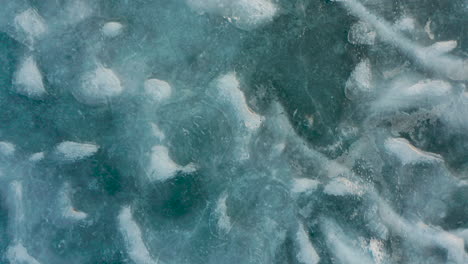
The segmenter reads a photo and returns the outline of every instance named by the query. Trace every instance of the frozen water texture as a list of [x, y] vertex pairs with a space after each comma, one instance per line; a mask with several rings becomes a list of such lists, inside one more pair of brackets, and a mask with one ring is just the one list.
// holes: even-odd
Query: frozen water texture
[[122, 263], [129, 264], [270, 264], [289, 263], [316, 264], [397, 264], [467, 264], [468, 230], [468, 174], [467, 5], [465, 0], [442, 1], [352, 0], [331, 1], [281, 0], [150, 0], [141, 1], [67, 0], [0, 1], [0, 264]]

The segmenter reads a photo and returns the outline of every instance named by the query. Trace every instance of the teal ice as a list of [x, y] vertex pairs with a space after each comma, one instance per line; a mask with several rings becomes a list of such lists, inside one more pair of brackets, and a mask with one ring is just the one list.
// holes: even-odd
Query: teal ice
[[468, 0], [0, 0], [0, 264], [401, 264], [468, 264]]

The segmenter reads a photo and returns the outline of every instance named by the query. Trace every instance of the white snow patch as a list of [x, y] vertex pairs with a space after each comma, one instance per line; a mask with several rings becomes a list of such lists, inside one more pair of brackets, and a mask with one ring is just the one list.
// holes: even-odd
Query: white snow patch
[[23, 59], [20, 64], [13, 77], [13, 85], [14, 89], [17, 93], [28, 97], [34, 99], [39, 99], [43, 97], [47, 93], [44, 87], [42, 75], [33, 56], [30, 56]]
[[271, 155], [273, 156], [277, 156], [281, 155], [281, 153], [285, 150], [286, 146], [286, 143], [285, 142], [281, 142], [276, 144], [272, 147]]
[[244, 93], [240, 89], [240, 84], [235, 73], [231, 72], [218, 78], [216, 81], [216, 85], [219, 93], [223, 100], [231, 104], [234, 111], [239, 121], [243, 123], [247, 129], [251, 130], [255, 130], [259, 128], [263, 122], [264, 118], [251, 110], [248, 105]]
[[125, 241], [126, 246], [128, 251], [128, 255], [130, 256], [131, 260], [138, 264], [156, 264], [157, 262], [153, 260], [143, 240], [142, 233], [139, 226], [134, 220], [129, 206], [122, 208], [118, 216], [118, 223], [120, 231]]
[[77, 220], [77, 221], [85, 219], [87, 216], [87, 214], [81, 211], [76, 210], [73, 206], [70, 197], [71, 187], [69, 183], [65, 183], [62, 189], [59, 194], [58, 201], [60, 209], [64, 218], [73, 220]]
[[0, 154], [4, 156], [12, 156], [14, 153], [16, 149], [15, 145], [9, 142], [1, 141], [0, 142]]
[[165, 135], [163, 131], [154, 123], [149, 124], [151, 125], [152, 134], [161, 142], [164, 141], [165, 137]]
[[8, 227], [10, 231], [14, 241], [18, 241], [24, 236], [25, 226], [24, 228], [25, 217], [25, 213], [23, 201], [23, 186], [20, 181], [14, 180], [9, 184], [8, 189], [7, 203], [9, 208], [9, 223]]
[[382, 41], [389, 43], [399, 49], [413, 59], [422, 66], [434, 72], [445, 76], [453, 80], [461, 81], [468, 80], [468, 60], [446, 54], [434, 54], [428, 53], [426, 48], [410, 40], [399, 32], [393, 29], [391, 25], [386, 21], [370, 13], [359, 1], [353, 0], [348, 0], [346, 1], [341, 1], [351, 13], [373, 27]]
[[325, 163], [324, 169], [326, 170], [328, 178], [334, 178], [338, 176], [346, 175], [350, 173], [349, 169], [346, 168], [346, 167], [334, 160], [330, 160], [324, 159], [326, 164]]
[[446, 96], [450, 94], [452, 90], [451, 84], [447, 82], [439, 80], [423, 80], [413, 85], [408, 88], [401, 91], [403, 96], [416, 96], [421, 97], [425, 96], [436, 97]]
[[368, 246], [375, 263], [376, 264], [382, 264], [384, 260], [385, 257], [384, 246], [383, 242], [374, 238], [371, 238], [369, 242], [369, 246]]
[[[20, 228], [23, 224], [25, 218], [23, 204], [23, 190], [22, 183], [18, 181], [12, 181], [10, 184], [10, 189], [11, 201], [13, 205], [13, 212], [14, 222], [13, 224], [18, 228]], [[16, 234], [18, 230], [15, 230]]]
[[443, 160], [441, 156], [437, 154], [432, 153], [423, 151], [419, 149], [414, 146], [407, 140], [403, 138], [389, 138], [384, 141], [384, 146], [386, 150], [395, 156], [401, 161], [403, 165], [409, 164], [413, 164], [427, 162], [442, 162]]
[[268, 23], [272, 21], [278, 10], [278, 7], [273, 3], [268, 0], [187, 0], [187, 3], [196, 11], [203, 13], [209, 13], [225, 17], [226, 19], [237, 27], [244, 30], [251, 30]]
[[71, 219], [79, 221], [80, 220], [84, 220], [87, 216], [87, 214], [81, 211], [77, 211], [77, 210], [70, 206], [71, 207], [64, 208], [62, 213], [63, 217], [68, 218], [66, 219]]
[[92, 71], [85, 73], [82, 77], [81, 82], [81, 86], [77, 89], [73, 91], [73, 94], [78, 101], [85, 104], [92, 105], [96, 105], [103, 104], [107, 102], [114, 97], [118, 96], [123, 92], [123, 88], [120, 81], [118, 77], [111, 69], [103, 67], [102, 65], [98, 65], [96, 69]]
[[416, 224], [413, 224], [400, 216], [385, 202], [379, 197], [377, 197], [378, 206], [381, 219], [394, 233], [404, 237], [414, 244], [428, 248], [437, 247], [445, 249], [447, 253], [447, 263], [464, 264], [468, 259], [468, 254], [466, 253], [463, 239], [438, 227], [433, 227], [420, 222]]
[[56, 146], [54, 153], [59, 157], [57, 158], [67, 161], [75, 161], [89, 157], [93, 155], [98, 151], [99, 147], [94, 144], [80, 143], [69, 141], [64, 141]]
[[374, 109], [385, 110], [398, 109], [412, 107], [423, 107], [432, 108], [436, 105], [447, 101], [452, 93], [452, 85], [446, 81], [426, 79], [427, 80], [422, 80], [414, 84], [410, 84], [404, 79], [395, 81], [391, 88], [380, 97], [374, 104]]
[[93, 11], [86, 2], [79, 0], [72, 0], [74, 1], [69, 1], [69, 2], [65, 8], [64, 12], [65, 18], [64, 17], [65, 23], [70, 24], [72, 25], [80, 22], [87, 18], [91, 15]]
[[316, 190], [319, 184], [320, 183], [316, 180], [305, 178], [294, 178], [291, 190], [294, 193], [308, 193], [312, 192]]
[[34, 258], [34, 257], [30, 256], [26, 248], [20, 243], [16, 243], [15, 245], [8, 247], [6, 254], [6, 256], [8, 260], [11, 264], [39, 264], [41, 263]]
[[462, 238], [464, 240], [465, 244], [468, 244], [468, 229], [459, 229], [452, 232], [452, 233], [458, 237]]
[[33, 162], [37, 162], [43, 160], [45, 156], [45, 153], [43, 152], [33, 153], [29, 158], [29, 161]]
[[435, 37], [431, 29], [432, 20], [430, 18], [426, 23], [424, 29], [426, 33], [431, 40], [434, 40]]
[[152, 148], [148, 169], [148, 176], [151, 181], [164, 181], [174, 177], [177, 172], [183, 172], [187, 173], [194, 172], [197, 168], [191, 163], [185, 166], [182, 166], [174, 162], [169, 155], [169, 151], [167, 147], [161, 145], [157, 145]]
[[121, 34], [123, 29], [123, 25], [122, 24], [118, 22], [112, 21], [113, 22], [109, 22], [105, 23], [103, 27], [102, 26], [102, 31], [105, 36], [110, 38], [115, 37]]
[[436, 42], [430, 46], [426, 48], [428, 53], [431, 53], [435, 55], [438, 55], [451, 52], [453, 50], [457, 47], [458, 44], [456, 40], [450, 40], [446, 41], [442, 41]]
[[343, 177], [338, 177], [333, 179], [325, 186], [324, 191], [327, 194], [336, 196], [355, 195], [361, 195], [364, 193], [363, 192], [362, 188], [358, 185], [354, 183]]
[[217, 222], [218, 230], [222, 231], [224, 233], [229, 233], [232, 227], [231, 219], [227, 213], [227, 206], [226, 201], [228, 197], [228, 193], [223, 193], [218, 200], [216, 204], [215, 213], [217, 216]]
[[30, 8], [17, 15], [14, 19], [14, 23], [17, 30], [18, 31], [22, 32], [25, 36], [30, 45], [34, 44], [35, 39], [47, 32], [47, 26], [44, 20], [38, 13], [34, 8]]
[[368, 59], [364, 59], [356, 65], [355, 69], [352, 72], [345, 85], [345, 94], [348, 99], [352, 100], [365, 94], [371, 92], [372, 88], [372, 74], [370, 61]]
[[376, 38], [377, 34], [376, 33], [368, 23], [362, 21], [358, 21], [352, 25], [348, 33], [348, 41], [352, 44], [370, 45], [374, 45], [375, 43]]
[[403, 17], [399, 19], [394, 23], [395, 30], [396, 29], [401, 31], [412, 32], [414, 31], [416, 27], [416, 23], [414, 19], [410, 17]]
[[303, 264], [318, 264], [320, 260], [320, 258], [312, 244], [308, 235], [302, 223], [299, 223], [298, 228], [298, 230], [296, 234], [296, 241], [299, 248], [298, 252], [296, 256], [298, 261]]
[[169, 99], [172, 93], [172, 89], [169, 83], [166, 83], [168, 82], [157, 79], [149, 79], [145, 81], [144, 86], [145, 93], [150, 97], [150, 99], [157, 103], [159, 103], [165, 100]]
[[357, 244], [355, 239], [352, 239], [346, 236], [346, 233], [342, 230], [340, 226], [331, 219], [323, 219], [321, 223], [321, 228], [324, 233], [326, 237], [326, 241], [329, 248], [334, 257], [338, 260], [338, 263], [355, 264], [370, 264], [374, 263], [367, 254], [363, 250], [359, 245], [355, 245]]

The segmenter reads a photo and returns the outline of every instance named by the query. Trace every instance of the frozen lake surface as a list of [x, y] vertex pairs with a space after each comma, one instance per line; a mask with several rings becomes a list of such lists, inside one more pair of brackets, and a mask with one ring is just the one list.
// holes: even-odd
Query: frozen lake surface
[[0, 0], [0, 264], [227, 264], [467, 264], [468, 260], [468, 0], [6, 0]]

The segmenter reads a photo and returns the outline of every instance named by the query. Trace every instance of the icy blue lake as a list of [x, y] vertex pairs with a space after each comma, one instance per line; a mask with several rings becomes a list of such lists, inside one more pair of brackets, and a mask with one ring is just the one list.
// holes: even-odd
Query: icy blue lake
[[0, 0], [0, 264], [237, 264], [468, 264], [468, 0], [50, 0]]

